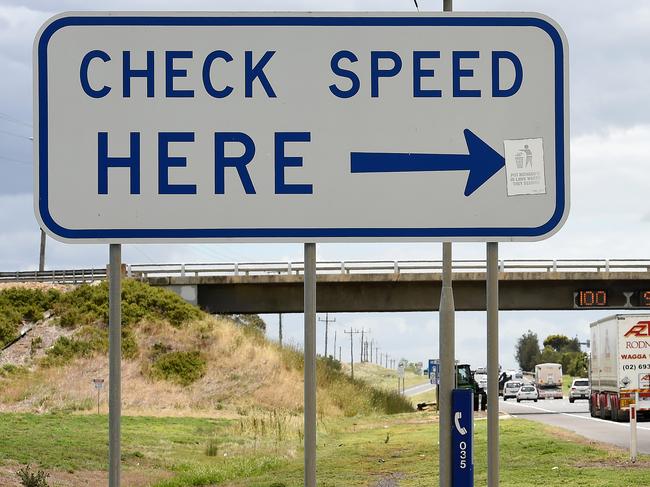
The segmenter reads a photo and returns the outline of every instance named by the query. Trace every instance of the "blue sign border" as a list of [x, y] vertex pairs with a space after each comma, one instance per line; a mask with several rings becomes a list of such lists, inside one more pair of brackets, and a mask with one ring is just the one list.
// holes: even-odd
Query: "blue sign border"
[[[379, 16], [375, 17], [285, 16], [202, 17], [198, 16], [72, 16], [54, 19], [43, 31], [37, 44], [38, 78], [39, 154], [38, 208], [42, 221], [51, 232], [63, 238], [73, 240], [88, 239], [123, 240], [136, 239], [274, 239], [362, 238], [401, 239], [436, 239], [471, 238], [487, 240], [491, 237], [496, 239], [541, 237], [552, 232], [562, 222], [566, 206], [565, 195], [565, 133], [564, 48], [561, 35], [553, 25], [542, 18], [528, 17], [474, 17], [468, 16], [406, 17]], [[556, 210], [546, 224], [531, 228], [495, 228], [491, 227], [467, 228], [269, 228], [187, 229], [67, 229], [56, 223], [49, 212], [48, 199], [48, 133], [47, 50], [49, 41], [58, 30], [71, 26], [436, 26], [463, 26], [536, 27], [547, 33], [553, 42], [555, 54], [555, 94]]]

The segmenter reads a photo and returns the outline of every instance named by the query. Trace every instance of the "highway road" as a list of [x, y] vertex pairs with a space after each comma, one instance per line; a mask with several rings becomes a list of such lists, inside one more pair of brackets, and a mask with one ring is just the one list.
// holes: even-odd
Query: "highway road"
[[[588, 439], [612, 444], [625, 449], [629, 449], [630, 428], [629, 423], [618, 423], [591, 418], [588, 409], [588, 404], [586, 400], [580, 400], [571, 405], [567, 399], [560, 400], [541, 400], [536, 403], [532, 402], [526, 402], [518, 403], [514, 400], [500, 401], [500, 411], [506, 412], [515, 417], [536, 421], [546, 424], [563, 428], [574, 432]], [[638, 453], [650, 453], [650, 422], [638, 422]]]
[[433, 385], [429, 383], [425, 383], [417, 386], [415, 386], [405, 389], [404, 394], [405, 396], [410, 397], [426, 392], [435, 388], [435, 385]]

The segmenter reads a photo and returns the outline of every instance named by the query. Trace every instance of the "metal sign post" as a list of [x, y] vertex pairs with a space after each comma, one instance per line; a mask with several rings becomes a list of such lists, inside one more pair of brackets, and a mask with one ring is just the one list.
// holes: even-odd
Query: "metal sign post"
[[487, 279], [486, 286], [487, 320], [487, 369], [488, 377], [487, 396], [487, 415], [488, 429], [487, 433], [488, 449], [488, 461], [487, 465], [488, 481], [488, 487], [499, 487], [499, 356], [499, 341], [498, 318], [499, 301], [498, 290], [498, 242], [487, 242]]
[[452, 285], [452, 247], [450, 242], [443, 244], [443, 276], [439, 315], [439, 352], [440, 362], [438, 396], [439, 419], [440, 471], [440, 487], [451, 487], [451, 417], [452, 413], [451, 404], [452, 391], [455, 386], [455, 309]]
[[97, 392], [97, 413], [99, 416], [100, 412], [100, 392], [104, 385], [104, 379], [100, 378], [97, 378], [92, 380], [95, 388]]
[[109, 384], [109, 487], [119, 487], [121, 466], [120, 462], [121, 436], [121, 244], [110, 244], [109, 249]]
[[317, 433], [316, 398], [316, 243], [304, 243], [304, 377], [304, 427], [305, 431], [304, 438], [304, 487], [316, 487], [316, 437]]
[[630, 409], [629, 413], [630, 417], [630, 459], [633, 464], [637, 461], [638, 449], [637, 426], [637, 407], [639, 403], [639, 394], [637, 391], [634, 404], [630, 404]]

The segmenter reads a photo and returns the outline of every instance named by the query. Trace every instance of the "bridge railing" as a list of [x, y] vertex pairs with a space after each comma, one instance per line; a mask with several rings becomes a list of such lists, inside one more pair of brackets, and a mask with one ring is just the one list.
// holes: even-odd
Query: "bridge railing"
[[[125, 266], [127, 275], [134, 278], [167, 277], [290, 275], [301, 275], [305, 269], [302, 261], [284, 262], [195, 263], [177, 264], [134, 264]], [[572, 259], [550, 260], [513, 260], [508, 259], [499, 261], [499, 268], [503, 272], [650, 272], [650, 259]], [[442, 272], [442, 262], [435, 260], [405, 260], [397, 261], [375, 260], [356, 260], [352, 261], [321, 261], [317, 263], [317, 273], [322, 274], [437, 273]], [[75, 284], [79, 283], [106, 279], [106, 268], [71, 269], [51, 270], [42, 272], [34, 271], [0, 272], [0, 282], [27, 282], [31, 281]], [[486, 272], [485, 260], [458, 260], [453, 263], [453, 272]]]

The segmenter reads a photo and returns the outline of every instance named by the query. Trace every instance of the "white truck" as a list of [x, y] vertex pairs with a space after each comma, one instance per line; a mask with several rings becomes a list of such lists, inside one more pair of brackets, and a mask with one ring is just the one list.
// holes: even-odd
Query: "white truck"
[[561, 364], [553, 363], [543, 363], [535, 365], [535, 383], [538, 390], [540, 400], [541, 399], [563, 399], [562, 384], [562, 368]]
[[617, 314], [590, 324], [591, 340], [591, 356], [589, 374], [591, 387], [590, 402], [590, 412], [592, 417], [624, 422], [629, 421], [629, 405], [636, 402], [637, 411], [643, 414], [650, 410], [650, 314]]

